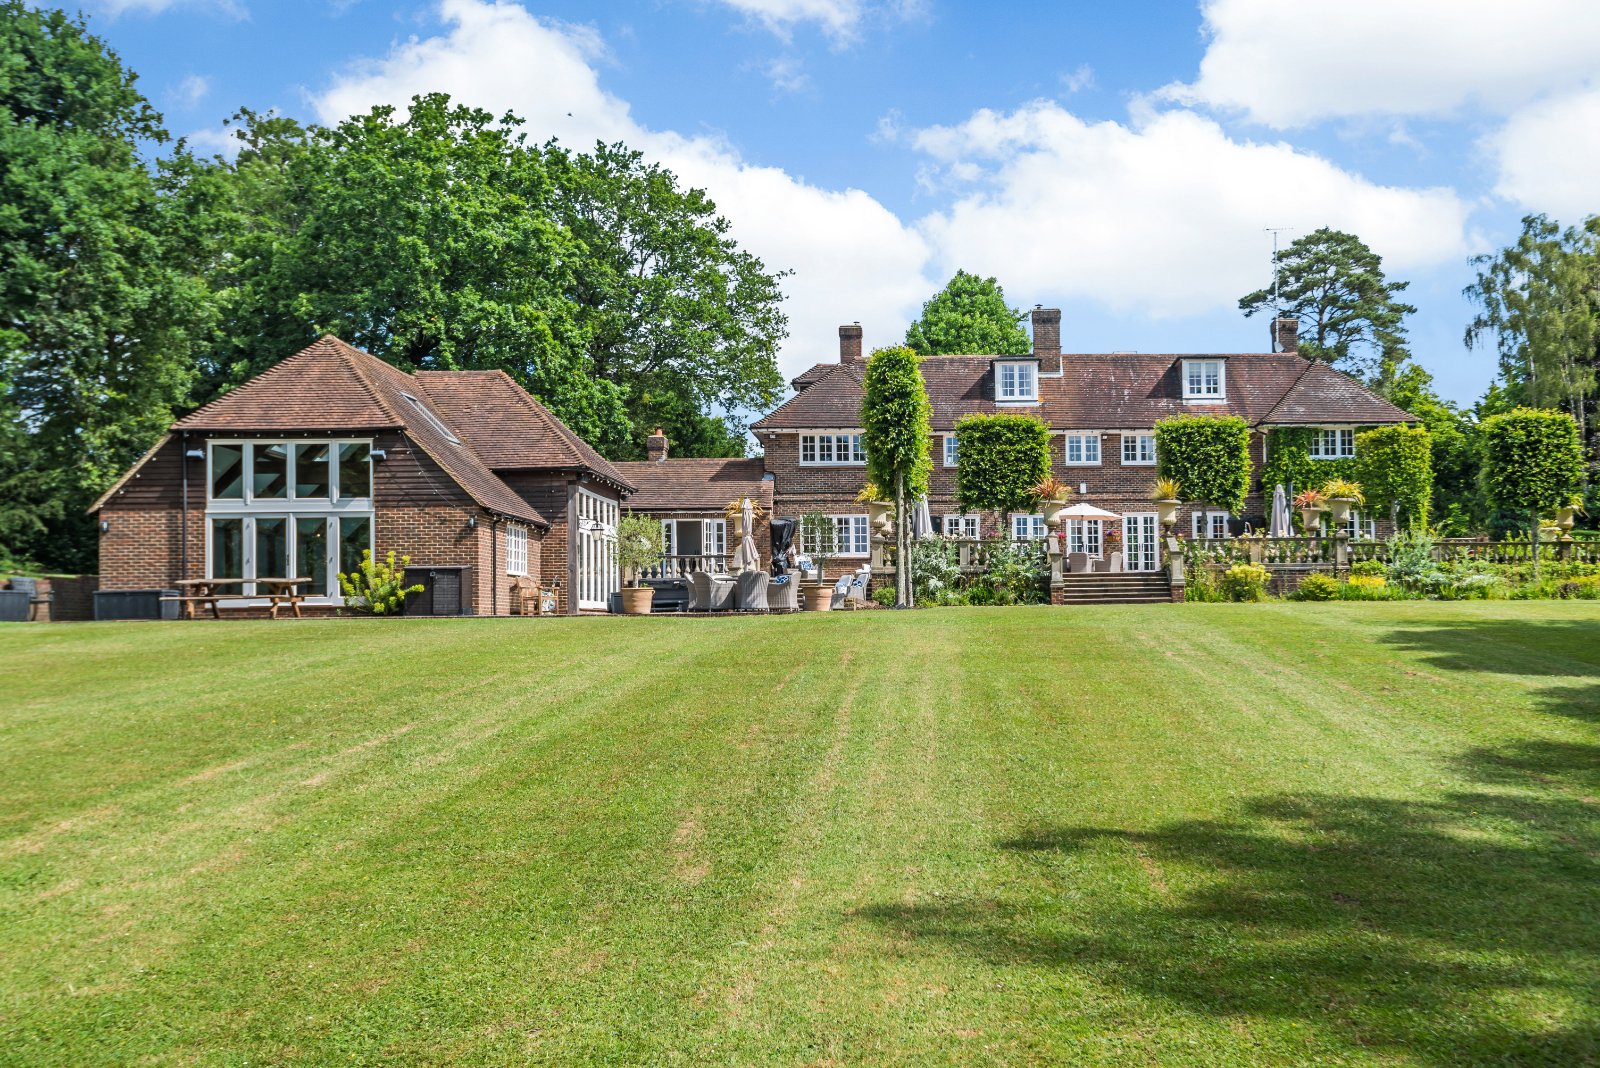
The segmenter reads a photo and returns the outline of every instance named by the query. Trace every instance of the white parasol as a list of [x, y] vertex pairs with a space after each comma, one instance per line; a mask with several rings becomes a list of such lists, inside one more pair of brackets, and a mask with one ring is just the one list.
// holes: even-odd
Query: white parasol
[[743, 497], [741, 504], [742, 529], [743, 535], [733, 561], [733, 568], [736, 572], [758, 569], [760, 565], [759, 555], [753, 533], [754, 514], [753, 503], [749, 497]]
[[1108, 519], [1119, 520], [1123, 517], [1118, 513], [1111, 512], [1085, 503], [1078, 503], [1065, 508], [1059, 513], [1062, 517], [1077, 519]]
[[1291, 537], [1292, 533], [1290, 522], [1287, 493], [1284, 486], [1280, 483], [1275, 488], [1273, 496], [1269, 530], [1272, 537], [1277, 538]]

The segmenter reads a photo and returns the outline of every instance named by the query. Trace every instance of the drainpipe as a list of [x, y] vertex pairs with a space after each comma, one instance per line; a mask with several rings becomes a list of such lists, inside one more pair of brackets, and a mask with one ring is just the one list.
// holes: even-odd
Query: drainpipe
[[498, 556], [497, 539], [499, 520], [491, 514], [491, 551], [490, 572], [491, 594], [491, 616], [497, 616], [497, 598]]
[[188, 579], [187, 568], [188, 483], [188, 467], [187, 430], [180, 433], [180, 455], [182, 494], [180, 532], [180, 569], [179, 580]]

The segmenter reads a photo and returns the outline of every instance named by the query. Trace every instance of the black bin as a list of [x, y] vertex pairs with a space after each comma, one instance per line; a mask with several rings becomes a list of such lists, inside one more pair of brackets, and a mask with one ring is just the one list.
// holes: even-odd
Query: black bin
[[424, 586], [422, 590], [407, 595], [404, 610], [405, 615], [422, 616], [456, 616], [469, 614], [471, 607], [469, 578], [470, 566], [434, 566], [424, 567], [413, 565], [406, 569], [405, 581], [408, 586], [418, 584]]
[[174, 620], [179, 618], [179, 602], [172, 600], [163, 601], [162, 597], [179, 597], [179, 591], [175, 589], [137, 589], [133, 590], [97, 590], [94, 594], [94, 619], [99, 620]]

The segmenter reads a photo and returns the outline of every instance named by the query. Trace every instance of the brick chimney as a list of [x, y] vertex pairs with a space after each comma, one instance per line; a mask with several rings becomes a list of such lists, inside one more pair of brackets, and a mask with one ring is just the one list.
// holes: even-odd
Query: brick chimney
[[1298, 353], [1298, 318], [1279, 318], [1272, 321], [1271, 328], [1271, 334], [1274, 352]]
[[668, 440], [662, 428], [658, 427], [646, 440], [647, 457], [649, 462], [664, 462], [668, 455]]
[[863, 358], [862, 351], [862, 328], [859, 323], [840, 325], [839, 332], [840, 363], [860, 362]]
[[1041, 305], [1036, 305], [1031, 314], [1033, 333], [1033, 355], [1040, 360], [1040, 373], [1058, 373], [1061, 369], [1061, 344], [1060, 331], [1061, 311], [1057, 308], [1045, 308]]

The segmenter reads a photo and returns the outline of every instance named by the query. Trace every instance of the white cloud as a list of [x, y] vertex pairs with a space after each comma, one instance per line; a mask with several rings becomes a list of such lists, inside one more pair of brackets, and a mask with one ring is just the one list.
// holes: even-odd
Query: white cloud
[[944, 274], [958, 267], [1001, 278], [1020, 301], [1091, 299], [1119, 312], [1164, 316], [1198, 313], [1230, 306], [1269, 274], [1265, 226], [1292, 226], [1303, 232], [1325, 225], [1357, 233], [1399, 272], [1455, 260], [1469, 253], [1474, 243], [1465, 232], [1468, 207], [1452, 190], [1382, 187], [1286, 144], [1232, 141], [1215, 122], [1186, 110], [1145, 114], [1132, 125], [1084, 121], [1052, 102], [1039, 102], [1010, 113], [980, 111], [958, 126], [923, 129], [913, 140], [949, 180], [967, 185], [955, 203], [920, 222]]
[[1094, 86], [1095, 82], [1094, 71], [1088, 64], [1082, 64], [1073, 71], [1064, 73], [1059, 77], [1063, 87], [1067, 93], [1072, 94]]
[[1600, 211], [1600, 196], [1597, 192], [1596, 176], [1600, 174], [1600, 88], [1533, 104], [1512, 116], [1503, 128], [1486, 138], [1485, 145], [1498, 162], [1499, 174], [1494, 192], [1532, 211], [1545, 213], [1571, 224]]
[[861, 0], [721, 0], [725, 5], [760, 23], [773, 32], [786, 37], [794, 24], [813, 21], [834, 38], [847, 38], [853, 35], [864, 14], [866, 6]]
[[1163, 89], [1165, 98], [1246, 114], [1252, 120], [1282, 129], [1326, 119], [1367, 115], [1447, 115], [1468, 105], [1499, 113], [1508, 112], [1546, 92], [1570, 90], [1595, 75], [1600, 49], [1600, 3], [1588, 0], [1257, 0], [1207, 0], [1203, 13], [1209, 41], [1196, 82]]
[[186, 109], [193, 108], [198, 104], [209, 94], [211, 87], [210, 80], [204, 76], [192, 74], [186, 77], [180, 82], [175, 95], [180, 106]]
[[152, 15], [163, 13], [169, 9], [188, 8], [207, 10], [235, 19], [248, 18], [248, 10], [244, 4], [233, 0], [95, 0], [89, 6], [112, 17], [128, 13]]
[[791, 333], [779, 359], [789, 377], [815, 362], [837, 357], [837, 324], [859, 319], [866, 327], [869, 345], [892, 342], [888, 327], [902, 325], [931, 290], [922, 270], [929, 256], [923, 238], [872, 197], [858, 190], [831, 191], [810, 185], [778, 169], [751, 164], [719, 138], [647, 129], [634, 120], [626, 103], [601, 88], [593, 63], [603, 52], [603, 44], [592, 30], [535, 18], [517, 3], [476, 0], [444, 0], [438, 9], [446, 31], [437, 36], [411, 39], [337, 80], [311, 101], [321, 121], [332, 122], [380, 103], [405, 105], [414, 94], [439, 90], [462, 102], [497, 112], [510, 110], [526, 119], [532, 141], [555, 136], [570, 147], [587, 148], [597, 140], [625, 142], [673, 169], [686, 183], [705, 188], [732, 224], [734, 238], [773, 268], [795, 271], [783, 284]]
[[785, 92], [798, 92], [810, 87], [810, 80], [801, 61], [792, 57], [780, 57], [769, 62], [764, 70], [775, 88]]

